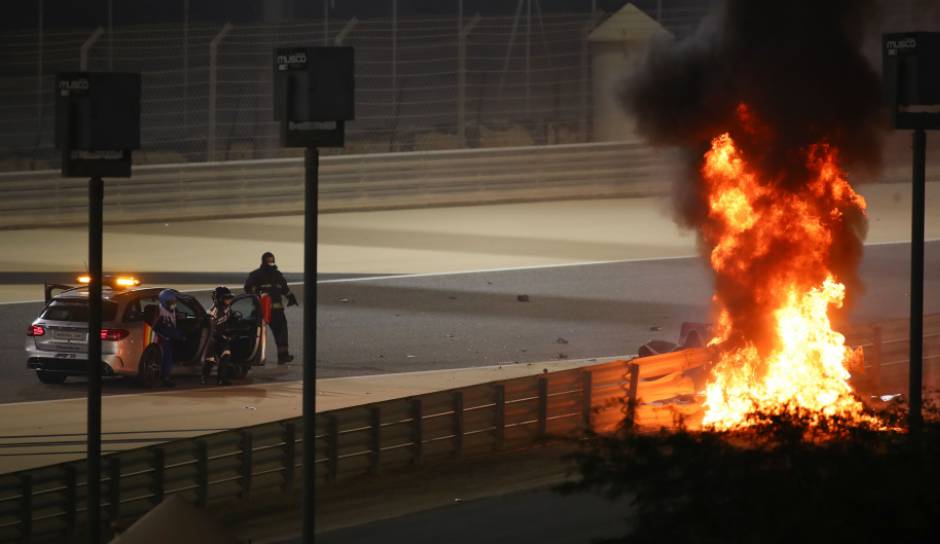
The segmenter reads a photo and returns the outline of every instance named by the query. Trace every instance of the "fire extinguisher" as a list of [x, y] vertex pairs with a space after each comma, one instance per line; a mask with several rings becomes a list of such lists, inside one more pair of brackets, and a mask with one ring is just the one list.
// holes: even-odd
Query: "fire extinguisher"
[[272, 313], [272, 301], [270, 295], [266, 293], [260, 294], [260, 299], [262, 316], [264, 323], [268, 325], [271, 323]]

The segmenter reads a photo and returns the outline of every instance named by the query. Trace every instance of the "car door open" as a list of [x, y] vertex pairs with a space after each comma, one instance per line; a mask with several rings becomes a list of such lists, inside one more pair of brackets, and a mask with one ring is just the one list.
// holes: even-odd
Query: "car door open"
[[235, 362], [240, 364], [247, 363], [251, 365], [264, 365], [264, 326], [260, 300], [256, 295], [244, 294], [238, 296], [233, 300], [231, 308], [236, 321], [233, 325], [232, 355]]
[[205, 311], [195, 298], [187, 295], [177, 294], [176, 321], [177, 327], [186, 337], [182, 340], [174, 340], [174, 353], [177, 363], [185, 365], [191, 365], [201, 363], [202, 358], [208, 338], [208, 317]]

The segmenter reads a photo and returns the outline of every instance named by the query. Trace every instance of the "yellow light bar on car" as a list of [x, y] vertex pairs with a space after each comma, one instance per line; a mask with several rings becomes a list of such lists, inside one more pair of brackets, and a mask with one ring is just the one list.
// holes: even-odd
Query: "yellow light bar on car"
[[140, 285], [140, 280], [134, 277], [130, 276], [118, 276], [114, 281], [114, 285], [121, 287], [134, 287]]
[[82, 284], [88, 284], [92, 281], [90, 275], [82, 275], [77, 278], [77, 281]]

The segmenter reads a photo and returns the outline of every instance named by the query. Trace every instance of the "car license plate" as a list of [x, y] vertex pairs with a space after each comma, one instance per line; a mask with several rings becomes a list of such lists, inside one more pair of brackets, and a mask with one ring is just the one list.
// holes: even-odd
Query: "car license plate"
[[86, 340], [87, 332], [82, 331], [53, 330], [53, 338], [57, 340], [62, 340], [68, 342], [75, 342], [84, 343]]

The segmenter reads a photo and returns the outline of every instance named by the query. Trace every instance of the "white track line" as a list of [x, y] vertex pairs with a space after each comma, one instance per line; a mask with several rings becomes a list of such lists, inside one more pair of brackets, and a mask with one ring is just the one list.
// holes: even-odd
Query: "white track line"
[[[487, 269], [481, 269], [427, 273], [405, 274], [372, 276], [318, 280], [317, 284], [347, 283], [356, 282], [417, 278], [483, 273], [493, 273], [584, 266], [644, 262], [666, 261], [699, 258], [700, 254], [688, 254], [675, 256], [653, 257], [597, 261], [589, 261], [570, 263], [538, 265]], [[871, 247], [891, 245], [910, 244], [909, 240], [897, 241], [873, 242], [864, 244]], [[940, 238], [935, 239], [926, 239], [924, 243], [939, 242]], [[303, 282], [290, 282], [290, 285], [303, 285]]]
[[[486, 269], [479, 269], [425, 273], [384, 275], [318, 280], [316, 284], [352, 283], [357, 282], [434, 277], [456, 275], [507, 272], [598, 265], [643, 262], [665, 261], [687, 259], [701, 257], [697, 254], [686, 255], [613, 260], [589, 261], [570, 263], [536, 265]], [[909, 244], [909, 240], [897, 241], [871, 242], [863, 245], [873, 247], [890, 245]], [[0, 302], [0, 306], [19, 304], [45, 302], [41, 299], [27, 300]], [[926, 239], [925, 243], [940, 242], [940, 238]], [[289, 282], [289, 285], [303, 285], [302, 281], [297, 282]], [[187, 292], [200, 292], [200, 290]]]

